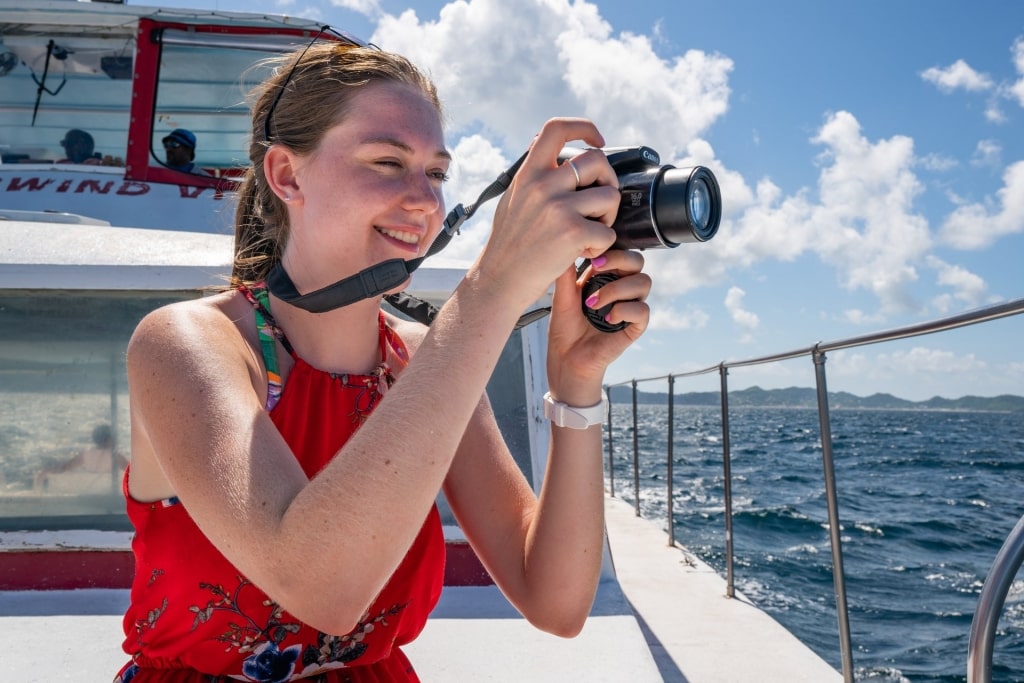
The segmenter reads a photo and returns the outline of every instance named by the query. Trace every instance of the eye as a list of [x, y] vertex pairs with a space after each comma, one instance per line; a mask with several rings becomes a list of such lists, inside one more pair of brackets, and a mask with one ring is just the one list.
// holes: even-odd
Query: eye
[[442, 183], [446, 182], [450, 180], [450, 176], [444, 169], [438, 169], [427, 173], [433, 179], [437, 181]]

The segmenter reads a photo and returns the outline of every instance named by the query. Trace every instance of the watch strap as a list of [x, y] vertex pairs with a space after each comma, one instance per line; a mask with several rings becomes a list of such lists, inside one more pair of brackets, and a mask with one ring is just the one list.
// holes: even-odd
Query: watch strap
[[594, 405], [585, 407], [572, 406], [554, 399], [549, 391], [543, 396], [545, 417], [557, 426], [575, 429], [586, 429], [591, 426], [602, 424], [606, 417], [607, 409], [607, 403], [605, 399]]

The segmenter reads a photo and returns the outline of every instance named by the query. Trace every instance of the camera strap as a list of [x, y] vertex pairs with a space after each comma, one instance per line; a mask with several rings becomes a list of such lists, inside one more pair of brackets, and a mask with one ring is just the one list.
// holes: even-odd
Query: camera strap
[[[447, 215], [442, 229], [424, 256], [407, 261], [399, 258], [387, 260], [315, 291], [300, 295], [280, 260], [271, 270], [266, 279], [267, 288], [275, 297], [309, 312], [324, 313], [366, 299], [379, 296], [403, 283], [420, 266], [424, 259], [434, 255], [446, 247], [464, 222], [470, 218], [482, 204], [500, 195], [507, 189], [526, 157], [525, 153], [484, 190], [473, 204], [465, 207], [460, 203]], [[385, 297], [392, 306], [427, 325], [431, 323], [437, 311], [436, 307], [403, 292]]]

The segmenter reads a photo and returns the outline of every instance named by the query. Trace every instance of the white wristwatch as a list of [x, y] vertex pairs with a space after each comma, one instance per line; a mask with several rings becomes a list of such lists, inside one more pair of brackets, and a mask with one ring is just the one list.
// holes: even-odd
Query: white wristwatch
[[555, 426], [577, 429], [586, 429], [591, 426], [602, 424], [606, 417], [607, 409], [607, 403], [605, 399], [594, 405], [586, 407], [577, 407], [555, 400], [548, 391], [543, 397], [545, 418], [549, 419]]

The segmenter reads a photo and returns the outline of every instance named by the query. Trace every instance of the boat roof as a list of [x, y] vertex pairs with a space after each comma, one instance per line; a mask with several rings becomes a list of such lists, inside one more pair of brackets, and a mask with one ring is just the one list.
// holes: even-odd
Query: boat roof
[[[0, 210], [0, 289], [85, 290], [184, 290], [223, 286], [232, 269], [233, 235], [111, 226], [104, 222], [69, 214], [49, 214]], [[414, 274], [408, 292], [436, 304], [445, 301], [465, 273], [468, 263], [438, 255], [428, 259]]]
[[[92, 2], [77, 0], [37, 0], [27, 3], [22, 0], [0, 0], [0, 33], [52, 33], [56, 27], [68, 34], [92, 35], [96, 37], [134, 35], [136, 21], [141, 17], [175, 22], [230, 25], [261, 26], [271, 28], [283, 27], [304, 29], [317, 33], [323, 24], [305, 18], [283, 15], [263, 14], [178, 8], [167, 8], [106, 2]], [[354, 36], [347, 34], [355, 42], [362, 42]]]

